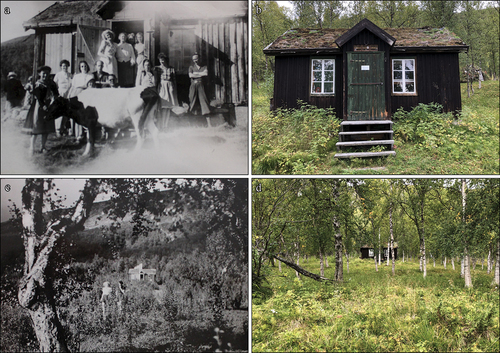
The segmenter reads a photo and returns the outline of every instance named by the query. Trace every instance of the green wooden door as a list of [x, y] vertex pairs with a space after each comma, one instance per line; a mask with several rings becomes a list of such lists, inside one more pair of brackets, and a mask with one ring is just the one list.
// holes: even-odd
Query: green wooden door
[[383, 120], [386, 113], [385, 105], [384, 62], [384, 52], [347, 52], [347, 76], [348, 84], [347, 107], [347, 120]]

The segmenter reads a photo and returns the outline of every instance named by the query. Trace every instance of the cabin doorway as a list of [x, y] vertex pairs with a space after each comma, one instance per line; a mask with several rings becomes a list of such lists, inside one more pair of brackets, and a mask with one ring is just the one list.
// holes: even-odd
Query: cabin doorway
[[347, 52], [347, 59], [347, 120], [383, 120], [386, 111], [385, 104], [384, 64], [384, 52], [372, 51], [370, 52]]

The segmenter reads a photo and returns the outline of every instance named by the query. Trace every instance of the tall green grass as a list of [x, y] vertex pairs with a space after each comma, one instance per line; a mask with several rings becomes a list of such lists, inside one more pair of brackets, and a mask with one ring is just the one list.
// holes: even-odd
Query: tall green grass
[[461, 84], [462, 96], [462, 111], [458, 116], [442, 113], [441, 108], [434, 104], [417, 106], [410, 112], [401, 111], [395, 114], [394, 119], [396, 157], [339, 159], [334, 158], [340, 123], [339, 116], [331, 109], [320, 109], [304, 104], [298, 110], [279, 110], [275, 113], [269, 112], [270, 80], [258, 85], [254, 85], [252, 92], [252, 168], [254, 174], [499, 174], [499, 81], [485, 81], [481, 90], [476, 89], [474, 95], [468, 98], [465, 91], [465, 84]]
[[[350, 262], [350, 274], [344, 262], [344, 284], [320, 283], [304, 277], [300, 280], [295, 278], [295, 272], [283, 265], [283, 272], [279, 272], [277, 267], [271, 268], [268, 279], [272, 295], [266, 297], [255, 295], [252, 304], [252, 342], [254, 351], [361, 351], [365, 352], [394, 351], [497, 351], [499, 344], [499, 296], [498, 287], [491, 287], [492, 274], [488, 274], [478, 265], [473, 273], [473, 289], [465, 289], [459, 266], [454, 272], [449, 265], [447, 271], [440, 264], [433, 268], [432, 263], [427, 265], [428, 276], [424, 279], [416, 263], [402, 263], [398, 261], [396, 265], [396, 276], [392, 275], [391, 266], [380, 265], [376, 273], [373, 261], [355, 259]], [[308, 263], [301, 263], [305, 268], [313, 272], [319, 273], [319, 261], [311, 258]], [[325, 277], [333, 278], [334, 267], [325, 269]]]

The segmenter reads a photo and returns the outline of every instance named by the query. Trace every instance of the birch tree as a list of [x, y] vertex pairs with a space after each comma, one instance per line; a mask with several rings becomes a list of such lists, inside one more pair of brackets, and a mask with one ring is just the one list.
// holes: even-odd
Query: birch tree
[[427, 275], [426, 253], [425, 244], [425, 229], [426, 225], [425, 204], [433, 187], [434, 181], [427, 179], [413, 179], [409, 180], [403, 180], [398, 183], [402, 191], [402, 195], [398, 200], [398, 202], [416, 227], [420, 244], [420, 266], [424, 279]]

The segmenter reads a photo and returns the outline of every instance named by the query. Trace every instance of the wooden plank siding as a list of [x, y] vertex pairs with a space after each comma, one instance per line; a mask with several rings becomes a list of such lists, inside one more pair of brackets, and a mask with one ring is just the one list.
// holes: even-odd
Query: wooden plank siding
[[202, 59], [207, 65], [209, 76], [208, 98], [218, 100], [224, 103], [247, 104], [248, 100], [248, 82], [247, 80], [248, 66], [247, 54], [246, 49], [248, 45], [247, 28], [247, 18], [236, 18], [219, 22], [200, 22], [200, 28], [196, 32], [200, 40], [200, 54], [202, 54]]
[[[44, 63], [52, 68], [52, 73], [55, 73], [59, 71], [59, 64], [61, 60], [65, 59], [72, 64], [72, 33], [47, 33], [46, 35], [45, 56]], [[73, 67], [69, 67], [69, 71], [71, 71]]]
[[[384, 76], [385, 82], [385, 111], [386, 109], [385, 119], [389, 119], [391, 110], [391, 80], [392, 78], [390, 68], [390, 47], [387, 43], [367, 29], [364, 29], [342, 46], [344, 62], [347, 62], [347, 52], [354, 52], [354, 46], [363, 45], [378, 45], [378, 51], [384, 51], [384, 68], [385, 72]], [[343, 90], [343, 102], [347, 102], [348, 80], [344, 78]], [[347, 104], [343, 103], [343, 117], [347, 119]], [[343, 76], [347, 79], [347, 65], [344, 65], [343, 72]]]
[[[342, 46], [342, 53], [317, 56], [324, 58], [335, 58], [335, 94], [331, 96], [317, 96], [310, 93], [311, 77], [310, 59], [316, 57], [305, 54], [285, 55], [275, 55], [275, 77], [273, 97], [270, 109], [285, 108], [296, 108], [298, 99], [321, 108], [333, 107], [339, 118], [347, 118], [348, 67], [347, 62], [347, 52], [353, 52], [355, 46], [364, 45], [378, 46], [378, 50], [384, 52], [384, 84], [386, 113], [384, 119], [391, 119], [394, 112], [400, 107], [407, 111], [421, 103], [427, 104], [433, 102], [442, 104], [445, 112], [455, 112], [461, 109], [461, 99], [459, 77], [459, 61], [458, 52], [419, 52], [417, 48], [414, 52], [401, 53], [391, 52], [392, 47], [368, 30], [364, 29]], [[397, 95], [392, 93], [392, 60], [398, 58], [415, 58], [415, 64], [416, 95]]]
[[416, 96], [404, 96], [391, 94], [391, 103], [396, 111], [398, 107], [403, 107], [404, 110], [409, 110], [421, 103], [427, 104], [433, 102], [437, 102], [443, 105], [444, 112], [454, 112], [461, 109], [461, 102], [459, 66], [459, 62], [458, 53], [418, 53], [416, 54], [393, 54], [390, 59], [401, 58], [415, 58], [416, 72]]

